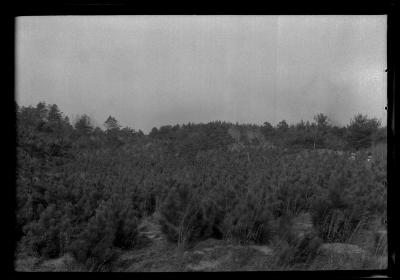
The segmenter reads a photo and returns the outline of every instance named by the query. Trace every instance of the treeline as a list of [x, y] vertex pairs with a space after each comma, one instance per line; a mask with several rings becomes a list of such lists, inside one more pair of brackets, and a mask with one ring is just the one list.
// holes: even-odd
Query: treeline
[[148, 135], [153, 139], [157, 139], [168, 140], [177, 142], [182, 141], [189, 141], [192, 139], [196, 139], [203, 144], [205, 149], [211, 146], [222, 146], [233, 143], [241, 143], [245, 145], [258, 145], [268, 142], [280, 147], [299, 149], [323, 149], [346, 150], [354, 151], [368, 148], [380, 142], [386, 142], [386, 127], [382, 127], [379, 121], [375, 118], [369, 118], [365, 115], [357, 114], [350, 120], [350, 124], [344, 127], [334, 126], [325, 114], [319, 114], [314, 117], [314, 122], [308, 122], [301, 121], [295, 124], [290, 125], [284, 120], [280, 122], [275, 126], [266, 121], [262, 126], [247, 124], [235, 124], [217, 121], [206, 124], [193, 124], [169, 126], [163, 126], [158, 129], [154, 127]]
[[29, 134], [32, 129], [36, 129], [43, 136], [48, 136], [52, 149], [61, 148], [62, 145], [72, 145], [76, 147], [87, 147], [95, 149], [102, 147], [115, 147], [134, 144], [138, 142], [153, 142], [160, 143], [182, 154], [188, 154], [215, 148], [226, 147], [231, 144], [238, 143], [245, 145], [257, 145], [269, 143], [280, 147], [298, 149], [320, 149], [349, 150], [354, 151], [368, 148], [380, 142], [386, 143], [386, 127], [381, 127], [380, 121], [375, 118], [369, 118], [365, 115], [359, 114], [355, 115], [348, 125], [344, 127], [333, 126], [327, 116], [323, 114], [319, 114], [314, 117], [314, 122], [304, 121], [289, 125], [284, 119], [275, 126], [266, 121], [263, 125], [238, 124], [216, 121], [205, 124], [197, 124], [169, 125], [158, 128], [154, 127], [147, 136], [141, 130], [137, 131], [129, 127], [121, 128], [117, 120], [110, 115], [104, 123], [104, 128], [94, 126], [90, 117], [85, 114], [79, 116], [72, 125], [69, 119], [63, 115], [56, 104], [50, 105], [41, 102], [35, 107], [22, 107], [17, 109], [18, 128], [21, 133]]
[[[329, 154], [286, 152], [290, 150], [322, 148], [345, 150], [361, 150], [386, 141], [385, 131], [377, 120], [358, 115], [345, 127], [340, 128], [330, 125], [325, 115], [316, 116], [315, 122], [288, 125], [283, 120], [275, 127], [266, 123], [262, 126], [233, 124], [222, 122], [168, 126], [153, 129], [148, 135], [127, 127], [121, 128], [116, 119], [110, 116], [104, 123], [104, 129], [94, 126], [88, 116], [82, 115], [72, 125], [56, 105], [39, 104], [35, 107], [17, 107], [17, 221], [15, 231], [20, 253], [52, 258], [69, 253], [91, 270], [107, 270], [119, 249], [134, 249], [142, 243], [136, 227], [143, 217], [159, 212], [163, 231], [171, 242], [190, 244], [209, 237], [229, 239], [243, 243], [254, 242], [264, 244], [283, 236], [288, 245], [294, 238], [285, 233], [289, 219], [302, 211], [311, 212], [314, 224], [318, 231], [305, 246], [323, 241], [342, 242], [347, 240], [355, 228], [366, 226], [371, 218], [386, 216], [386, 160], [382, 158], [366, 165], [364, 160], [353, 161], [335, 154]], [[291, 252], [292, 260], [302, 261], [303, 255]], [[235, 152], [228, 148], [238, 143], [243, 147]], [[272, 143], [276, 148], [258, 149], [267, 143]], [[336, 231], [326, 227], [334, 223]]]

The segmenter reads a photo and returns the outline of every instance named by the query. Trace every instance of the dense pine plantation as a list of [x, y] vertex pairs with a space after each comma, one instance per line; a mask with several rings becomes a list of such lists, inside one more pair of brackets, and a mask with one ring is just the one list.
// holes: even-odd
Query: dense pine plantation
[[[154, 128], [148, 135], [127, 127], [121, 128], [115, 118], [109, 117], [104, 124], [105, 130], [94, 126], [88, 116], [83, 115], [72, 124], [55, 105], [40, 103], [34, 107], [17, 107], [17, 194], [16, 225], [17, 257], [34, 256], [45, 259], [60, 257], [69, 253], [89, 271], [112, 270], [112, 263], [122, 250], [135, 250], [143, 245], [137, 228], [142, 219], [158, 213], [162, 231], [171, 243], [189, 248], [199, 242], [210, 238], [230, 241], [239, 244], [268, 244], [279, 242], [284, 245], [280, 257], [285, 264], [303, 263], [314, 256], [322, 243], [348, 243], [356, 231], [367, 229], [376, 221], [386, 218], [386, 130], [378, 121], [359, 114], [354, 117], [346, 127], [333, 126], [323, 114], [316, 115], [315, 122], [300, 122], [291, 126], [284, 121], [274, 127], [267, 122], [261, 125], [232, 124], [218, 121], [205, 124], [187, 124]], [[304, 212], [310, 213], [315, 230], [299, 243], [290, 231], [289, 220]]]

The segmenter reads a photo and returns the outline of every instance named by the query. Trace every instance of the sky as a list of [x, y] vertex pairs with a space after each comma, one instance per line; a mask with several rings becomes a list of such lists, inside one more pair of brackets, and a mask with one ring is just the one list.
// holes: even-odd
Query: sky
[[47, 16], [17, 17], [16, 22], [16, 101], [23, 106], [35, 105], [41, 101], [51, 104], [57, 104], [62, 111], [73, 120], [76, 116], [84, 113], [89, 115], [97, 126], [101, 126], [109, 115], [114, 116], [122, 125], [148, 132], [154, 127], [171, 124], [196, 123], [218, 120], [232, 122], [261, 124], [266, 121], [275, 124], [282, 120], [293, 123], [303, 120], [312, 120], [314, 115], [324, 112], [335, 125], [346, 125], [356, 113], [366, 114], [370, 117], [376, 117], [386, 124], [386, 96], [387, 92], [386, 59], [386, 16], [226, 16]]

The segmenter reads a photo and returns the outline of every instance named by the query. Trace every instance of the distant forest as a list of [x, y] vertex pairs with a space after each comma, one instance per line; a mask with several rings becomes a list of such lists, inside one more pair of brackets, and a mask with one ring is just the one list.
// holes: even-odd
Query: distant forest
[[[162, 229], [171, 242], [189, 244], [211, 237], [219, 239], [232, 239], [242, 243], [251, 242], [266, 244], [282, 233], [282, 221], [303, 211], [311, 213], [316, 231], [315, 238], [321, 242], [345, 242], [361, 221], [386, 216], [386, 130], [377, 119], [356, 113], [347, 126], [333, 126], [327, 116], [321, 113], [316, 115], [313, 122], [300, 121], [290, 125], [284, 120], [273, 126], [266, 120], [263, 125], [241, 124], [217, 121], [201, 124], [168, 125], [152, 129], [148, 135], [129, 127], [121, 127], [117, 119], [111, 116], [106, 119], [103, 128], [97, 127], [87, 115], [83, 114], [72, 123], [55, 104], [40, 103], [35, 106], [17, 106], [17, 220], [15, 232], [19, 255], [31, 255], [46, 258], [54, 258], [70, 253], [89, 270], [108, 270], [119, 249], [135, 249], [141, 242], [136, 228], [140, 220], [156, 212], [160, 214]], [[302, 262], [304, 255], [293, 253], [286, 262]], [[333, 233], [325, 228], [327, 218], [338, 225]], [[349, 159], [351, 152], [358, 155], [354, 160]], [[372, 161], [366, 162], [367, 155], [372, 156]]]
[[61, 150], [66, 147], [91, 147], [95, 149], [101, 147], [117, 147], [131, 144], [148, 142], [157, 143], [165, 146], [178, 153], [186, 155], [194, 154], [200, 151], [218, 148], [228, 148], [231, 144], [252, 145], [266, 145], [271, 144], [275, 146], [290, 149], [328, 149], [346, 151], [356, 151], [366, 149], [380, 142], [386, 143], [386, 127], [382, 127], [379, 120], [360, 114], [356, 114], [347, 126], [340, 127], [332, 125], [327, 116], [321, 113], [314, 116], [314, 122], [299, 121], [298, 123], [289, 125], [284, 119], [274, 126], [266, 120], [263, 125], [231, 123], [218, 121], [198, 124], [191, 123], [162, 126], [158, 128], [154, 127], [149, 134], [145, 135], [142, 131], [127, 127], [122, 128], [117, 120], [110, 115], [104, 123], [104, 127], [94, 126], [92, 121], [88, 115], [84, 114], [78, 117], [73, 123], [61, 112], [56, 104], [51, 105], [41, 102], [35, 107], [17, 107], [18, 132], [21, 137], [34, 131], [44, 139], [48, 140], [49, 147], [56, 150]]

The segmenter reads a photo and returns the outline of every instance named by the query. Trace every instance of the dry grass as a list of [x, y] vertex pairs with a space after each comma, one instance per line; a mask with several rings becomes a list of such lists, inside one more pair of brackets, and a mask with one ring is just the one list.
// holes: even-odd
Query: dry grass
[[44, 272], [72, 272], [87, 271], [87, 269], [82, 265], [76, 262], [76, 261], [71, 255], [67, 254], [59, 258], [46, 260], [42, 260], [38, 258], [34, 257], [29, 257], [17, 258], [15, 265], [15, 271]]

